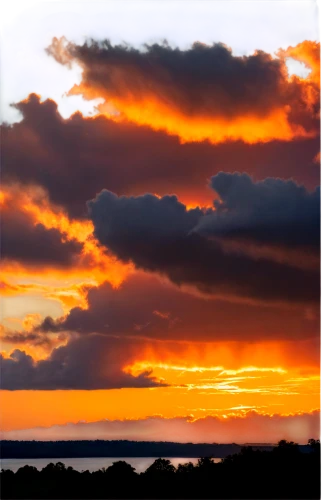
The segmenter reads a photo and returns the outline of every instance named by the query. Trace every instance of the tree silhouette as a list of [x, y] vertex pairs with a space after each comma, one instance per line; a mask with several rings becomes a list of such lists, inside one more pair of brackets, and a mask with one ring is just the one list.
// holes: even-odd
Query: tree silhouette
[[172, 465], [170, 460], [161, 458], [157, 458], [154, 462], [145, 472], [146, 475], [149, 476], [156, 478], [166, 478], [175, 473], [176, 470], [174, 466]]
[[320, 441], [311, 439], [306, 446], [301, 447], [292, 441], [281, 440], [272, 451], [244, 446], [240, 452], [229, 456], [222, 461], [216, 462], [210, 457], [204, 456], [198, 460], [196, 466], [192, 463], [179, 464], [176, 470], [169, 459], [158, 458], [144, 473], [137, 474], [131, 465], [121, 460], [113, 463], [110, 467], [93, 472], [87, 471], [78, 472], [71, 467], [66, 468], [62, 462], [50, 463], [39, 472], [36, 467], [26, 466], [22, 467], [15, 473], [10, 470], [1, 470], [1, 499], [91, 499], [95, 498], [116, 499], [144, 498], [149, 499], [177, 498], [208, 499], [305, 499], [318, 500], [320, 496]]
[[176, 472], [178, 475], [189, 474], [193, 474], [195, 467], [193, 463], [194, 462], [187, 462], [189, 463], [179, 464], [178, 465]]
[[126, 478], [130, 479], [134, 477], [136, 475], [135, 470], [131, 465], [124, 461], [117, 461], [112, 464], [112, 466], [108, 467], [105, 472], [108, 476], [118, 477], [121, 478], [126, 479]]
[[310, 446], [311, 450], [315, 452], [319, 452], [320, 454], [320, 448], [321, 450], [320, 444], [320, 440], [310, 439], [308, 441], [308, 445]]

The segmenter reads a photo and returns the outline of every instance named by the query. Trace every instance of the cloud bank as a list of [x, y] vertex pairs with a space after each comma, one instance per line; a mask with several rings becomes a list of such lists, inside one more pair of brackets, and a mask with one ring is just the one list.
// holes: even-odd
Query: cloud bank
[[136, 420], [106, 420], [95, 422], [82, 422], [57, 425], [47, 428], [35, 428], [2, 432], [2, 439], [19, 440], [93, 440], [97, 439], [114, 440], [124, 439], [128, 440], [188, 442], [199, 443], [215, 442], [220, 443], [276, 443], [282, 439], [292, 440], [304, 445], [310, 437], [318, 440], [320, 433], [320, 411], [290, 415], [271, 415], [261, 414], [255, 411], [248, 411], [241, 416], [232, 414], [222, 418], [213, 416], [197, 419], [190, 417], [177, 417], [168, 419], [157, 416], [144, 418]]
[[100, 333], [106, 335], [116, 335], [166, 340], [206, 341], [283, 340], [314, 338], [318, 336], [319, 326], [315, 317], [310, 321], [306, 316], [303, 308], [279, 308], [267, 305], [254, 307], [250, 304], [233, 303], [214, 297], [204, 297], [179, 288], [165, 280], [161, 281], [159, 277], [136, 273], [128, 277], [117, 289], [106, 282], [99, 286], [90, 288], [87, 293], [87, 308], [75, 307], [70, 310], [69, 314], [57, 320], [47, 316], [35, 329], [35, 333], [41, 335], [48, 333], [71, 332], [86, 335], [93, 333]]
[[[310, 193], [292, 181], [287, 182], [277, 179], [269, 179], [256, 183], [246, 174], [229, 174], [221, 172], [211, 180], [211, 184], [222, 199], [222, 203], [217, 202], [214, 209], [188, 209], [174, 196], [165, 196], [161, 198], [151, 194], [135, 197], [118, 196], [111, 192], [104, 190], [93, 200], [88, 203], [89, 212], [95, 228], [95, 235], [100, 242], [107, 247], [123, 262], [133, 262], [137, 268], [162, 274], [178, 285], [185, 284], [196, 288], [203, 293], [231, 296], [262, 301], [306, 303], [319, 301], [319, 259], [313, 269], [307, 262], [307, 254], [319, 257], [320, 211], [320, 191]], [[251, 243], [260, 250], [252, 256], [246, 249], [235, 251], [223, 247], [231, 241]], [[274, 252], [262, 253], [262, 243], [287, 255], [284, 260], [274, 258]], [[298, 265], [287, 260], [289, 249], [300, 252]]]
[[149, 192], [163, 194], [176, 193], [186, 203], [212, 204], [212, 191], [206, 187], [206, 180], [220, 171], [232, 172], [243, 168], [258, 180], [269, 176], [295, 179], [312, 189], [320, 183], [320, 171], [315, 159], [320, 147], [320, 137], [284, 142], [276, 140], [266, 143], [247, 144], [241, 141], [212, 145], [207, 141], [181, 144], [178, 138], [150, 128], [127, 122], [116, 122], [102, 114], [86, 119], [79, 112], [67, 119], [62, 118], [54, 101], [48, 99], [43, 102], [37, 94], [31, 94], [28, 98], [14, 105], [22, 113], [22, 120], [10, 126], [1, 124], [2, 150], [2, 184], [19, 183], [24, 186], [39, 185], [44, 187], [52, 203], [62, 206], [73, 217], [83, 217], [86, 212], [85, 202], [105, 188], [121, 195], [137, 195]]

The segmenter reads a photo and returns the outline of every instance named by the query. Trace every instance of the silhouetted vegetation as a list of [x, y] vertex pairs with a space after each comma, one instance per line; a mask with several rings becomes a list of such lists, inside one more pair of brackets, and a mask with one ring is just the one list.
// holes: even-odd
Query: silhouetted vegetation
[[[45, 441], [12, 441], [4, 440], [1, 444], [1, 454], [2, 458], [68, 458], [91, 457], [183, 457], [196, 458], [202, 456], [211, 456], [222, 458], [228, 455], [240, 452], [242, 446], [234, 444], [198, 443], [200, 444], [171, 442], [147, 441], [111, 440]], [[265, 446], [264, 449], [271, 450], [272, 446]]]
[[200, 458], [195, 466], [193, 463], [182, 464], [175, 468], [168, 459], [159, 458], [143, 473], [137, 474], [132, 466], [123, 461], [114, 462], [111, 467], [93, 472], [85, 471], [79, 472], [59, 462], [55, 464], [51, 463], [39, 472], [36, 467], [26, 466], [21, 468], [15, 473], [10, 470], [2, 470], [1, 475], [1, 499], [18, 498], [68, 498], [180, 498], [253, 499], [320, 499], [320, 441], [311, 440], [304, 450], [294, 442], [281, 441], [270, 451], [256, 449], [245, 447], [239, 452], [217, 462], [209, 457]]

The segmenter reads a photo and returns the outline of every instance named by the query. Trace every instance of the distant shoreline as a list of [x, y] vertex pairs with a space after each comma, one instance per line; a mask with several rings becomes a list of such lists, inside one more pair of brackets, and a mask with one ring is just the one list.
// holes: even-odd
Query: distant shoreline
[[[270, 451], [276, 446], [271, 444], [248, 444], [185, 443], [153, 441], [104, 440], [46, 441], [16, 441], [2, 440], [1, 444], [0, 457], [4, 459], [15, 459], [48, 458], [52, 459], [63, 458], [101, 458], [105, 457], [110, 458], [132, 457], [143, 458], [151, 457], [178, 458], [186, 457], [190, 458], [205, 457], [224, 458], [232, 454], [239, 453], [243, 447], [248, 446], [263, 451]], [[299, 445], [300, 450], [304, 452], [308, 451], [308, 445]]]

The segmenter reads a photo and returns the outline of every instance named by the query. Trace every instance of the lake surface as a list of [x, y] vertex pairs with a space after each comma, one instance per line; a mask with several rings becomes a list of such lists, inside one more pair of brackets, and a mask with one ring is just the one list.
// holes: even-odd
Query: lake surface
[[[104, 467], [106, 468], [112, 465], [113, 462], [120, 461], [125, 461], [134, 467], [137, 473], [144, 472], [156, 459], [156, 457], [96, 457], [90, 458], [51, 458], [29, 459], [0, 459], [0, 469], [9, 469], [15, 472], [21, 467], [28, 465], [33, 466], [40, 470], [50, 463], [55, 463], [60, 462], [64, 463], [66, 467], [70, 466], [74, 469], [81, 472], [83, 470], [96, 471]], [[176, 467], [180, 464], [191, 462], [196, 464], [198, 459], [194, 458], [180, 458], [168, 458], [175, 467]], [[216, 461], [220, 461], [220, 459], [216, 459]]]

